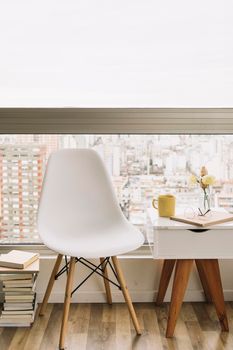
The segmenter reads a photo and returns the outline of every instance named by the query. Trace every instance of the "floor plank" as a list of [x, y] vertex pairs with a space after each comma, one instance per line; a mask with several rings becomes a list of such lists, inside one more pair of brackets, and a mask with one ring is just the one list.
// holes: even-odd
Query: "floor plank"
[[12, 328], [8, 327], [10, 328], [4, 328], [1, 333], [0, 338], [0, 349], [3, 350], [8, 350], [10, 345], [11, 341], [13, 341], [15, 333], [16, 333], [17, 329], [16, 328]]
[[40, 310], [37, 310], [37, 314], [35, 318], [35, 321], [32, 327], [28, 333], [28, 337], [27, 338], [24, 346], [24, 350], [31, 350], [31, 349], [35, 350], [39, 350], [44, 336], [45, 331], [47, 327], [53, 308], [53, 304], [48, 304], [47, 306], [45, 315], [41, 317], [38, 317], [38, 311]]
[[102, 348], [102, 344], [104, 340], [103, 337], [103, 326], [102, 322], [103, 312], [103, 304], [91, 304], [91, 309], [89, 325], [88, 332], [88, 336], [86, 349], [89, 350], [101, 350]]
[[[54, 349], [58, 349], [59, 337], [60, 333], [62, 316], [63, 308], [63, 304], [54, 304], [47, 326], [44, 333], [43, 338], [41, 345], [39, 349], [41, 350]], [[47, 309], [45, 313], [46, 315], [47, 311]], [[38, 316], [41, 317], [45, 317], [43, 316]]]
[[[153, 303], [139, 303], [134, 304], [140, 325], [144, 333], [140, 336], [136, 335], [127, 307], [124, 303], [111, 305], [105, 304], [71, 304], [68, 322], [68, 331], [66, 339], [66, 350], [73, 350], [176, 350], [233, 350], [233, 303], [229, 301], [226, 306], [229, 321], [230, 333], [225, 333], [221, 332], [216, 313], [213, 305], [205, 303], [183, 303], [180, 315], [177, 322], [174, 338], [169, 339], [165, 338], [169, 304], [165, 303], [158, 307]], [[48, 304], [44, 317], [37, 316], [33, 325], [31, 328], [0, 328], [0, 350], [47, 350], [58, 349], [59, 337], [63, 307], [63, 304]]]
[[156, 350], [161, 350], [163, 349], [161, 337], [157, 318], [156, 313], [154, 308], [148, 308], [148, 304], [144, 303], [141, 303], [136, 305], [137, 314], [138, 316], [139, 322], [143, 330], [143, 332], [141, 336], [137, 336], [133, 344], [135, 349], [146, 349], [150, 350], [153, 343], [153, 349]]
[[131, 337], [131, 333], [130, 316], [127, 308], [125, 304], [116, 304], [116, 349], [120, 349], [131, 350], [132, 346]]
[[[207, 331], [220, 331], [221, 327], [220, 326], [217, 318], [212, 318], [211, 319], [210, 314], [208, 311], [207, 304], [205, 303], [192, 303], [192, 305], [196, 314], [198, 321], [203, 332]], [[208, 307], [210, 307], [212, 311], [212, 315], [214, 314], [215, 310], [215, 309], [212, 304], [208, 305]]]

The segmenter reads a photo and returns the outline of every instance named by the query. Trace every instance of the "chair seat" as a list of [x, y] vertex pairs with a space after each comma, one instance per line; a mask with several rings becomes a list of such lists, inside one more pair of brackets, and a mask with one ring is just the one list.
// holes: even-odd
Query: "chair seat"
[[93, 231], [86, 232], [82, 234], [74, 232], [67, 232], [68, 239], [64, 240], [64, 235], [56, 234], [56, 239], [52, 240], [50, 238], [55, 236], [49, 232], [44, 232], [44, 242], [47, 247], [61, 254], [74, 257], [95, 258], [120, 255], [136, 249], [142, 245], [144, 241], [144, 237], [142, 233], [129, 222], [126, 221], [117, 225], [111, 225], [111, 227], [100, 228]]

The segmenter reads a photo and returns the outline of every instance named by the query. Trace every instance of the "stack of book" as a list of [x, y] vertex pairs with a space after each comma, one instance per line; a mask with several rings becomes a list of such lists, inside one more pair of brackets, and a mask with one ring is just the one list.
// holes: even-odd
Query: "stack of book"
[[30, 326], [34, 319], [37, 305], [36, 300], [36, 295], [35, 291], [36, 279], [37, 273], [22, 273], [20, 274], [8, 274], [0, 275], [0, 279], [2, 282], [2, 288], [4, 301], [3, 302], [3, 306], [0, 317], [0, 326], [12, 326], [16, 327], [23, 326]]
[[13, 250], [7, 254], [2, 254], [0, 257], [0, 282], [1, 284], [0, 289], [2, 293], [2, 309], [0, 312], [0, 327], [4, 326], [9, 327], [11, 326], [16, 327], [26, 327], [31, 325], [34, 320], [37, 305], [36, 300], [36, 294], [35, 290], [36, 284], [36, 280], [39, 270], [39, 255], [36, 253], [26, 252]]

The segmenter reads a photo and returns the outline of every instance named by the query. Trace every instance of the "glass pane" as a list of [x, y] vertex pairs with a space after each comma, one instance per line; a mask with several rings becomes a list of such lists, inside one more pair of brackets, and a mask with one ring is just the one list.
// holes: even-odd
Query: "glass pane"
[[223, 207], [233, 212], [233, 135], [83, 135], [77, 134], [73, 135], [0, 135], [0, 194], [1, 220], [1, 229], [0, 233], [1, 243], [40, 243], [36, 226], [36, 216], [43, 175], [49, 154], [53, 151], [64, 148], [94, 148], [104, 160], [108, 170], [112, 177], [121, 208], [127, 218], [144, 232], [146, 221], [146, 208], [151, 206], [151, 199], [162, 193], [174, 193], [177, 198], [177, 205], [181, 207], [198, 206], [199, 193], [198, 186], [190, 186], [189, 181], [190, 174], [199, 174], [201, 166], [206, 166], [211, 174], [215, 176], [216, 180], [211, 195], [212, 205]]

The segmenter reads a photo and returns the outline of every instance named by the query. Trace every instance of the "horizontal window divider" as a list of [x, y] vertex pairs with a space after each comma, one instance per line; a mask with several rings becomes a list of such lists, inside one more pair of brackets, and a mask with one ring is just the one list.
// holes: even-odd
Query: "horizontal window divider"
[[197, 134], [228, 134], [233, 133], [233, 108], [0, 108], [0, 133], [38, 133], [36, 134], [51, 133], [70, 134], [75, 133], [86, 134], [84, 133], [104, 134], [109, 133], [136, 134], [176, 134], [180, 133]]

